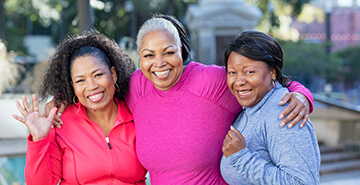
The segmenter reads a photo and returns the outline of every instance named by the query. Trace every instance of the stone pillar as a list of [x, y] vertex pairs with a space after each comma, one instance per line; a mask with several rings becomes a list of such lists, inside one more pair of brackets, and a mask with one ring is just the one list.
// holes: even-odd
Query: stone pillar
[[185, 18], [186, 24], [190, 32], [190, 34], [193, 52], [193, 58], [197, 61], [207, 64], [223, 64], [222, 58], [224, 51], [218, 50], [224, 47], [226, 43], [238, 34], [245, 30], [252, 30], [257, 24], [262, 15], [261, 11], [255, 6], [249, 5], [244, 2], [244, 0], [201, 0], [198, 4], [189, 6]]

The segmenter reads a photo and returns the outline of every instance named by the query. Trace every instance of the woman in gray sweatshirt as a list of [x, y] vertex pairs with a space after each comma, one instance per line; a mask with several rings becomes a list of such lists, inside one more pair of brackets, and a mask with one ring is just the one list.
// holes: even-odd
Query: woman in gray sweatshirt
[[281, 72], [283, 64], [283, 54], [280, 45], [271, 37], [261, 32], [253, 31], [247, 31], [238, 36], [227, 48], [225, 54], [225, 61], [227, 72], [227, 81], [229, 88], [240, 104], [244, 107], [243, 111], [239, 114], [225, 138], [223, 144], [223, 151], [224, 155], [221, 161], [221, 173], [226, 182], [231, 184], [319, 184], [320, 153], [314, 129], [312, 123], [308, 120], [303, 128], [297, 127], [290, 129], [286, 127], [280, 127], [281, 120], [277, 116], [283, 111], [284, 107], [277, 104], [288, 91], [286, 87], [292, 82]]

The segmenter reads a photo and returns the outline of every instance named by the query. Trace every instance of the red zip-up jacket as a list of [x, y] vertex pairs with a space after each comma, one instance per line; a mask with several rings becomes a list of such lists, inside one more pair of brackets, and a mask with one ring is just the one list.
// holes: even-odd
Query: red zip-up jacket
[[61, 117], [64, 124], [61, 129], [53, 128], [45, 138], [36, 142], [32, 141], [31, 134], [28, 138], [28, 144], [25, 169], [25, 177], [27, 185], [42, 185], [58, 184], [59, 180], [61, 185], [76, 184], [84, 184], [88, 185], [92, 184], [111, 185], [145, 184], [145, 175], [147, 171], [140, 163], [137, 157], [135, 149], [135, 130], [132, 116], [124, 102], [118, 101], [118, 111], [115, 120], [114, 126], [107, 137], [99, 125], [88, 118], [85, 107], [80, 104], [76, 105], [68, 106]]

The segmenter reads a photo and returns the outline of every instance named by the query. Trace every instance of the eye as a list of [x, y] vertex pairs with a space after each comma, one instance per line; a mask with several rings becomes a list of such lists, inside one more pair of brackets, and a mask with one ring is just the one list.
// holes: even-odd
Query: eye
[[98, 77], [103, 75], [103, 73], [99, 73], [95, 74], [95, 77]]
[[144, 58], [151, 57], [154, 55], [152, 54], [148, 54], [144, 55]]
[[85, 81], [81, 79], [82, 80], [78, 80], [74, 82], [76, 83], [80, 83]]
[[247, 71], [244, 73], [249, 74], [255, 73], [255, 71]]
[[175, 53], [174, 51], [169, 51], [164, 54], [166, 55], [171, 55]]
[[236, 73], [233, 71], [228, 71], [228, 75], [232, 75]]

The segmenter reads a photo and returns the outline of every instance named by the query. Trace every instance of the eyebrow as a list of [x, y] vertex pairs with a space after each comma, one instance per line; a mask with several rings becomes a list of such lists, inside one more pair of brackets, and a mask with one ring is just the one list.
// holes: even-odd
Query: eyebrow
[[[171, 47], [176, 47], [172, 44], [168, 46], [163, 49], [163, 51], [164, 51]], [[144, 49], [140, 52], [142, 53], [146, 51], [153, 52], [155, 51], [148, 49]]]
[[[100, 70], [103, 70], [99, 68], [94, 70], [90, 73], [93, 74], [95, 73]], [[78, 75], [74, 77], [74, 79], [79, 78], [84, 76], [82, 75]]]

